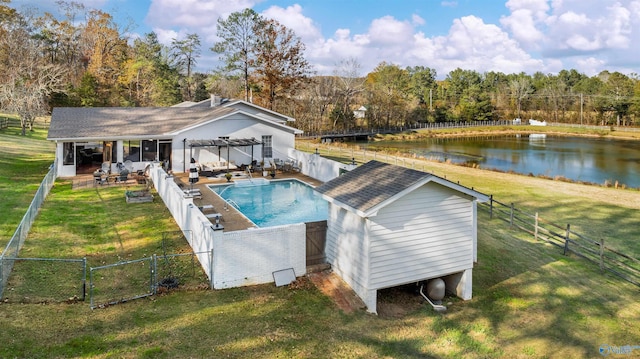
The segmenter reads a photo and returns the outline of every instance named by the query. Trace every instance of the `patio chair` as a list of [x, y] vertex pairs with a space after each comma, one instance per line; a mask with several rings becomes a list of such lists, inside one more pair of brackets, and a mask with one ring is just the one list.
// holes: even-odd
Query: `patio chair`
[[101, 185], [105, 183], [106, 181], [106, 177], [103, 177], [103, 173], [99, 170], [93, 173], [94, 181], [94, 186], [95, 184], [99, 184]]
[[116, 183], [126, 183], [128, 179], [129, 171], [125, 169], [118, 174], [118, 175], [115, 180]]
[[284, 162], [281, 160], [277, 158], [273, 161], [277, 170], [281, 171], [283, 170]]
[[124, 163], [124, 167], [130, 172], [134, 171], [133, 170], [133, 162], [130, 160], [126, 160]]
[[292, 163], [292, 170], [296, 172], [300, 172], [301, 171], [299, 163], [299, 161], [293, 160]]

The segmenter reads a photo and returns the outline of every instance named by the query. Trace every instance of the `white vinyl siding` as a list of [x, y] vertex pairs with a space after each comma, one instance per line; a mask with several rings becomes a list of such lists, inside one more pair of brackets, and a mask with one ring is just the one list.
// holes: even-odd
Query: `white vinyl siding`
[[474, 237], [473, 224], [473, 202], [468, 198], [461, 197], [459, 193], [434, 183], [430, 183], [385, 207], [375, 217], [371, 217], [368, 222], [368, 236], [370, 240], [370, 274], [368, 285], [369, 289], [380, 289], [429, 278], [433, 278], [461, 271], [473, 267], [473, 241]]
[[364, 222], [360, 216], [336, 206], [330, 204], [329, 209], [329, 215], [325, 250], [325, 254], [334, 271], [362, 297], [366, 289], [366, 280], [368, 277], [368, 243], [363, 240], [364, 236]]

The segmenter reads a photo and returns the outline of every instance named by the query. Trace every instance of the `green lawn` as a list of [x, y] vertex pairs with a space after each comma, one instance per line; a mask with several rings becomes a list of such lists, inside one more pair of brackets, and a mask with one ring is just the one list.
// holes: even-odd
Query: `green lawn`
[[[637, 299], [639, 288], [612, 276], [600, 273], [597, 267], [578, 258], [566, 257], [555, 247], [533, 240], [531, 236], [510, 228], [501, 221], [491, 219], [481, 210], [478, 231], [478, 262], [474, 270], [474, 298], [468, 302], [450, 298], [449, 310], [443, 314], [435, 313], [414, 294], [384, 298], [400, 309], [395, 315], [375, 316], [360, 312], [346, 315], [306, 280], [294, 288], [264, 285], [224, 290], [186, 289], [91, 311], [87, 303], [22, 304], [10, 302], [0, 304], [0, 357], [36, 358], [67, 357], [112, 358], [247, 358], [574, 358], [597, 357], [600, 345], [640, 345], [640, 304]], [[59, 181], [54, 188], [25, 246], [24, 256], [54, 255], [78, 257], [87, 256], [92, 265], [145, 256], [159, 249], [161, 232], [176, 230], [175, 224], [159, 201], [133, 206], [124, 202], [122, 187], [102, 187], [71, 191], [69, 182]], [[559, 182], [434, 163], [428, 165], [430, 170], [494, 196], [499, 200], [540, 211], [562, 223], [569, 221], [589, 232], [608, 234], [637, 254], [637, 229], [637, 211], [640, 207], [640, 193]], [[14, 177], [24, 158], [9, 166], [0, 165], [0, 171]], [[0, 193], [4, 198], [25, 196], [2, 187]]]
[[54, 144], [45, 140], [47, 131], [42, 129], [37, 129], [32, 132], [28, 131], [25, 137], [19, 135], [21, 129], [14, 127], [0, 130], [0, 194], [2, 198], [0, 204], [0, 248], [4, 249], [9, 239], [13, 234], [25, 213], [33, 197], [54, 159]]

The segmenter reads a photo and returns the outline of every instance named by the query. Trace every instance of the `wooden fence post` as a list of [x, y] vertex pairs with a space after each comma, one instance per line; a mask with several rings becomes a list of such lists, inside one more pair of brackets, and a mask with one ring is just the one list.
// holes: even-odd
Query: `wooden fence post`
[[601, 238], [600, 243], [600, 268], [601, 272], [604, 272], [605, 269], [604, 264], [604, 238]]
[[570, 224], [567, 224], [565, 239], [565, 243], [564, 250], [563, 254], [566, 255], [569, 249], [569, 242], [570, 228]]
[[513, 226], [514, 218], [514, 204], [512, 201], [510, 209], [510, 224], [511, 228]]
[[534, 233], [534, 237], [537, 242], [538, 239], [538, 233], [539, 215], [537, 211], [535, 214], [535, 224]]
[[491, 193], [490, 198], [490, 210], [489, 208], [490, 219], [492, 219], [493, 215], [493, 196]]

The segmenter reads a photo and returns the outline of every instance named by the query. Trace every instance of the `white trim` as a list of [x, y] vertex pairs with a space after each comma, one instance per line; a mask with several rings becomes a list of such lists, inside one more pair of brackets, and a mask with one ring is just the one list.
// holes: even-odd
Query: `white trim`
[[273, 114], [277, 117], [283, 118], [284, 119], [288, 122], [293, 122], [297, 121], [293, 118], [279, 113], [260, 106], [254, 104], [240, 99], [239, 99], [231, 101], [227, 102], [226, 102], [220, 105], [220, 107], [233, 107], [233, 105], [240, 103], [244, 104], [262, 111], [267, 112]]
[[377, 216], [378, 212], [383, 208], [393, 203], [399, 199], [430, 182], [436, 183], [450, 189], [472, 197], [476, 199], [475, 202], [485, 202], [489, 200], [489, 197], [481, 193], [463, 186], [459, 185], [432, 175], [428, 175], [430, 176], [420, 181], [419, 181], [394, 195], [386, 200], [381, 202], [367, 210], [366, 211], [358, 210], [347, 204], [336, 200], [333, 197], [323, 194], [323, 198], [329, 202], [357, 214], [361, 217], [365, 218]]

